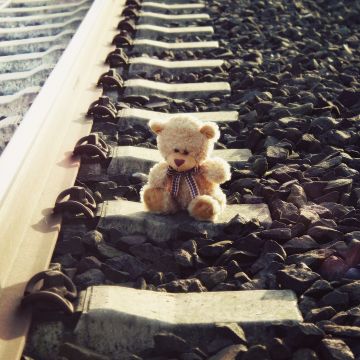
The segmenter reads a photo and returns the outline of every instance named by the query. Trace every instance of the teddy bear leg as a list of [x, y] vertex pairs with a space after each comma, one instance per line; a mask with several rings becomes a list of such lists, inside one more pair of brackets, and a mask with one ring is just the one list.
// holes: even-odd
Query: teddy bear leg
[[141, 196], [144, 203], [146, 207], [150, 212], [159, 213], [165, 213], [167, 214], [174, 213], [178, 210], [176, 204], [174, 200], [169, 192], [162, 188], [154, 188], [145, 186], [142, 192]]
[[218, 200], [217, 200], [211, 196], [207, 195], [201, 195], [194, 198], [190, 203], [188, 207], [189, 214], [196, 219], [202, 221], [214, 221], [216, 217], [221, 211], [221, 207]]

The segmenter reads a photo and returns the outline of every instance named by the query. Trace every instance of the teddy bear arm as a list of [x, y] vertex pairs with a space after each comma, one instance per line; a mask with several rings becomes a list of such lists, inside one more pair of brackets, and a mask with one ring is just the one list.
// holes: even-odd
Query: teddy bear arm
[[166, 186], [168, 164], [165, 162], [160, 162], [162, 163], [158, 163], [151, 168], [149, 174], [148, 183], [151, 187], [162, 188]]
[[231, 176], [230, 165], [224, 160], [220, 158], [210, 158], [212, 159], [207, 159], [201, 166], [201, 171], [205, 178], [211, 182], [219, 184], [221, 184], [229, 180], [230, 180]]

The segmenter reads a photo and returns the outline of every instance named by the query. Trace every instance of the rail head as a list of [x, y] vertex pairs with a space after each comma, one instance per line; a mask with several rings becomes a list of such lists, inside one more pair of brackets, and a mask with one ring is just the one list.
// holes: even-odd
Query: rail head
[[19, 311], [19, 305], [27, 280], [34, 274], [47, 268], [54, 248], [60, 227], [61, 216], [51, 214], [56, 197], [64, 189], [73, 185], [79, 168], [79, 159], [72, 156], [72, 151], [78, 139], [90, 132], [92, 121], [85, 118], [89, 105], [101, 95], [102, 90], [96, 87], [98, 77], [109, 68], [104, 62], [105, 57], [113, 48], [109, 40], [113, 38], [117, 31], [116, 26], [125, 0], [95, 0], [76, 33], [0, 158], [0, 312], [0, 359], [15, 359], [20, 358], [30, 318], [28, 314]]

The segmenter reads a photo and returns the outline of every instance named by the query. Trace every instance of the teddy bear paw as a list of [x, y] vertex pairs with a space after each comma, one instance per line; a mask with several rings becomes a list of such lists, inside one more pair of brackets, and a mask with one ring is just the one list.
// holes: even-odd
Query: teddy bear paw
[[164, 207], [164, 192], [162, 189], [154, 188], [149, 188], [144, 191], [143, 198], [145, 204], [149, 211], [154, 212], [162, 212]]
[[197, 199], [194, 199], [194, 203], [190, 205], [189, 211], [192, 216], [198, 220], [207, 221], [213, 221], [219, 211], [219, 206], [215, 200], [208, 196], [207, 196], [202, 197]]
[[177, 207], [175, 203], [171, 198], [170, 194], [165, 190], [161, 188], [146, 188], [143, 193], [143, 201], [150, 212], [157, 213], [166, 213], [164, 214], [174, 213], [177, 211]]

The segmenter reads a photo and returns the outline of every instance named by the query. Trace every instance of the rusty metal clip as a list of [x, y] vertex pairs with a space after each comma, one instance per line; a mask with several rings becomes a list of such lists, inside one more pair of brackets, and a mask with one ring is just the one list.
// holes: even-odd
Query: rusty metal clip
[[102, 160], [107, 160], [110, 149], [103, 139], [101, 139], [97, 133], [93, 133], [79, 139], [75, 146], [73, 153], [75, 155], [85, 155], [89, 157], [98, 157]]
[[133, 34], [136, 32], [136, 25], [135, 20], [127, 17], [119, 21], [117, 28], [119, 30], [123, 30]]
[[125, 31], [122, 31], [116, 35], [115, 36], [113, 39], [112, 43], [117, 46], [120, 47], [128, 47], [133, 45], [133, 41], [131, 35]]
[[128, 6], [123, 9], [122, 16], [124, 16], [132, 18], [138, 18], [140, 14], [138, 10], [134, 7], [132, 6]]
[[111, 101], [109, 97], [105, 96], [101, 96], [98, 100], [94, 101], [90, 106], [88, 111], [87, 114], [89, 116], [91, 115], [102, 120], [116, 120], [117, 110], [115, 106]]
[[129, 60], [123, 49], [119, 48], [116, 48], [115, 50], [109, 53], [106, 59], [106, 63], [110, 64], [110, 67], [117, 67], [125, 65], [128, 65], [129, 61]]
[[[53, 208], [54, 213], [63, 212], [70, 212], [76, 214], [84, 214], [88, 218], [95, 218], [93, 210], [96, 210], [96, 203], [89, 191], [82, 187], [78, 186], [74, 186], [61, 192], [56, 199], [54, 209]], [[69, 196], [69, 199], [65, 201], [62, 201], [68, 196]]]
[[98, 80], [98, 85], [102, 85], [105, 90], [119, 89], [119, 90], [123, 87], [124, 83], [123, 79], [121, 77], [114, 69], [110, 69], [109, 71], [101, 75], [99, 81]]
[[[70, 300], [76, 299], [77, 295], [77, 290], [72, 280], [60, 271], [52, 270], [45, 270], [34, 275], [28, 282], [24, 292], [24, 296], [21, 302], [21, 306], [34, 306], [41, 310], [49, 310], [62, 311], [70, 314], [74, 312], [74, 308]], [[36, 285], [41, 281], [43, 281], [43, 285], [37, 290]]]

